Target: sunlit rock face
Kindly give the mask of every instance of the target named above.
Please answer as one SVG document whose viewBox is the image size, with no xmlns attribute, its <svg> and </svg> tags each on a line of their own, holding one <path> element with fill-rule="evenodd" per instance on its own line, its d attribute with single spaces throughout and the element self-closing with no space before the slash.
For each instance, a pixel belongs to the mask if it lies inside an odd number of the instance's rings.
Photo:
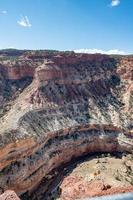
<svg viewBox="0 0 133 200">
<path fill-rule="evenodd" d="M 0 187 L 4 189 L 12 189 L 20 195 L 28 191 L 32 192 L 39 184 L 43 177 L 47 176 L 53 169 L 69 161 L 74 157 L 78 157 L 84 154 L 96 152 L 111 152 L 115 151 L 132 153 L 133 147 L 132 133 L 133 123 L 133 56 L 110 56 L 97 54 L 93 55 L 57 52 L 51 53 L 24 52 L 16 58 L 19 64 L 18 70 L 15 62 L 10 61 L 10 63 L 1 61 L 0 72 L 0 87 L 1 95 L 0 95 L 2 111 L 0 122 L 0 181 Z M 9 93 L 5 96 L 6 87 Z M 10 96 L 15 98 L 7 98 Z"/>
<path fill-rule="evenodd" d="M 21 200 L 19 198 L 15 193 L 15 192 L 9 190 L 9 191 L 4 192 L 1 196 L 0 194 L 0 199 L 3 200 Z"/>
</svg>

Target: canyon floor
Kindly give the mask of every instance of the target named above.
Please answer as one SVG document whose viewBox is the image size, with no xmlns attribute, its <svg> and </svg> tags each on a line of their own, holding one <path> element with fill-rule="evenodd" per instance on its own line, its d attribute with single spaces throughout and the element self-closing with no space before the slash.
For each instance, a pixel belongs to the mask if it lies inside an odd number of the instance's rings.
<svg viewBox="0 0 133 200">
<path fill-rule="evenodd" d="M 117 193 L 129 192 L 133 191 L 133 160 L 131 154 L 122 154 L 118 153 L 110 154 L 104 153 L 102 154 L 88 155 L 81 158 L 74 162 L 70 163 L 62 169 L 55 172 L 58 174 L 52 181 L 53 186 L 49 188 L 48 193 L 42 196 L 42 200 L 44 199 L 53 200 L 51 199 L 60 200 L 69 200 L 82 199 L 80 198 L 99 196 L 112 194 Z"/>
</svg>

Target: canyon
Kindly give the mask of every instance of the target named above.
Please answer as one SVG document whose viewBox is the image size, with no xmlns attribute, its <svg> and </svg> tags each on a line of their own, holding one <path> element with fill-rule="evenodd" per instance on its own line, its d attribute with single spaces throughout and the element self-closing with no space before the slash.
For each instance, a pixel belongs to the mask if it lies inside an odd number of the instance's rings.
<svg viewBox="0 0 133 200">
<path fill-rule="evenodd" d="M 45 51 L 32 51 L 6 50 L 0 52 L 0 185 L 1 191 L 14 190 L 21 199 L 41 200 L 46 193 L 49 186 L 46 182 L 50 182 L 51 173 L 62 166 L 82 156 L 94 153 L 111 153 L 115 152 L 133 154 L 133 55 L 126 56 L 93 54 L 77 54 L 73 52 Z M 124 191 L 133 191 L 133 185 L 132 184 Z"/>
</svg>

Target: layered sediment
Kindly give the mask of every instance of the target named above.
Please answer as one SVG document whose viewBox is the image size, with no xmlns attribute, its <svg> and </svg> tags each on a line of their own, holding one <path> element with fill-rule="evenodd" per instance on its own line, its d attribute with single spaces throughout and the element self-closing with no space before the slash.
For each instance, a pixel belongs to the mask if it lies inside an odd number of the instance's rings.
<svg viewBox="0 0 133 200">
<path fill-rule="evenodd" d="M 52 170 L 69 161 L 76 157 L 95 152 L 125 152 L 132 153 L 133 149 L 133 133 L 132 129 L 133 111 L 133 56 L 118 57 L 103 55 L 69 54 L 57 53 L 57 55 L 53 54 L 40 56 L 30 55 L 20 56 L 31 62 L 31 65 L 17 67 L 16 65 L 6 66 L 2 63 L 0 68 L 1 80 L 8 81 L 10 85 L 23 80 L 24 82 L 22 90 L 20 85 L 19 95 L 14 95 L 14 100 L 4 98 L 1 104 L 12 102 L 10 108 L 2 114 L 0 121 L 0 187 L 4 190 L 10 189 L 15 191 L 19 196 L 26 192 L 30 194 L 39 185 L 43 178 L 47 177 Z M 3 86 L 1 83 L 1 91 L 4 91 Z M 26 80 L 30 77 L 30 81 Z"/>
</svg>

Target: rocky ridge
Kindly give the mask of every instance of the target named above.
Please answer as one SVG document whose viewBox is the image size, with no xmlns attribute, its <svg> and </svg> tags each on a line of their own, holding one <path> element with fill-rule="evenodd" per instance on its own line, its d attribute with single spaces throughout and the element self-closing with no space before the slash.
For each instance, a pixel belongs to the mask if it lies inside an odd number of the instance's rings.
<svg viewBox="0 0 133 200">
<path fill-rule="evenodd" d="M 0 180 L 0 187 L 5 190 L 12 189 L 19 195 L 26 193 L 30 195 L 39 184 L 52 170 L 76 157 L 89 153 L 98 152 L 111 152 L 115 151 L 132 153 L 133 147 L 133 133 L 132 129 L 133 111 L 133 56 L 110 56 L 98 54 L 94 55 L 67 53 L 41 53 L 40 55 L 33 53 L 25 53 L 16 58 L 20 65 L 18 67 L 15 61 L 11 61 L 9 66 L 5 60 L 0 62 L 0 78 L 1 104 L 3 108 L 8 105 L 10 105 L 8 109 L 3 111 L 0 121 Z M 15 97 L 12 99 L 4 96 L 5 88 L 7 82 L 11 92 L 8 96 Z M 20 80 L 23 84 L 19 84 Z M 36 195 L 31 198 L 36 198 Z"/>
</svg>

